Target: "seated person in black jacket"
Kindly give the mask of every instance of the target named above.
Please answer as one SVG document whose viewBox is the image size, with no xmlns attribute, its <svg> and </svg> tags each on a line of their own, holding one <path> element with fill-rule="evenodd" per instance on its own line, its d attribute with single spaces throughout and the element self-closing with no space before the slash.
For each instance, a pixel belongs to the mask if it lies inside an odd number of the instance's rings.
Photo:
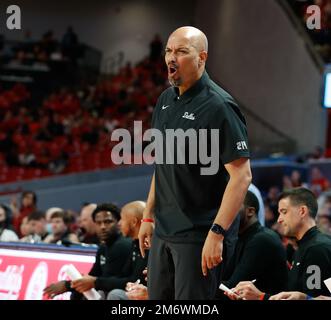
<svg viewBox="0 0 331 320">
<path fill-rule="evenodd" d="M 118 222 L 120 219 L 120 209 L 116 206 L 112 204 L 103 204 L 96 207 L 92 214 L 93 221 L 96 223 L 97 234 L 101 243 L 97 252 L 95 262 L 89 274 L 84 276 L 80 279 L 75 281 L 61 281 L 50 285 L 44 289 L 44 293 L 52 298 L 57 295 L 69 291 L 73 291 L 72 298 L 77 299 L 83 297 L 79 294 L 92 288 L 98 290 L 107 291 L 107 277 L 120 276 L 129 256 L 130 256 L 132 247 L 131 240 L 123 237 L 118 230 Z"/>
<path fill-rule="evenodd" d="M 318 230 L 316 226 L 315 219 L 318 209 L 318 207 L 315 195 L 309 190 L 304 188 L 296 188 L 284 192 L 280 195 L 278 207 L 279 216 L 278 221 L 283 227 L 283 232 L 285 236 L 294 237 L 297 239 L 298 248 L 294 255 L 294 259 L 289 273 L 288 286 L 288 291 L 298 291 L 307 295 L 307 299 L 320 296 L 329 296 L 329 292 L 323 281 L 331 277 L 331 238 Z M 248 300 L 269 299 L 270 294 L 263 292 L 255 287 L 251 282 L 240 282 L 233 290 L 237 295 Z M 273 296 L 273 299 L 281 299 L 288 294 L 284 293 Z M 269 277 L 274 277 L 271 273 Z M 236 296 L 231 296 L 231 298 L 236 298 Z"/>
<path fill-rule="evenodd" d="M 262 290 L 273 293 L 277 293 L 281 290 L 285 290 L 287 285 L 287 272 L 286 253 L 279 236 L 273 231 L 267 228 L 261 226 L 258 220 L 257 214 L 259 210 L 259 203 L 257 197 L 249 190 L 245 197 L 244 202 L 239 213 L 240 217 L 239 233 L 235 251 L 227 269 L 225 271 L 222 283 L 231 288 L 236 286 L 240 281 L 251 280 L 256 280 L 256 285 Z M 223 296 L 222 291 L 219 289 L 217 297 Z"/>
<path fill-rule="evenodd" d="M 125 265 L 122 273 L 120 277 L 110 277 L 107 279 L 108 283 L 108 289 L 114 289 L 107 295 L 107 300 L 128 300 L 125 289 L 128 283 L 132 282 L 139 283 L 146 285 L 145 276 L 143 272 L 147 265 L 147 254 L 144 259 L 140 254 L 138 235 L 144 210 L 146 206 L 145 202 L 139 201 L 135 201 L 125 205 L 121 211 L 121 219 L 119 225 L 121 231 L 123 235 L 132 239 L 132 252 Z"/>
</svg>

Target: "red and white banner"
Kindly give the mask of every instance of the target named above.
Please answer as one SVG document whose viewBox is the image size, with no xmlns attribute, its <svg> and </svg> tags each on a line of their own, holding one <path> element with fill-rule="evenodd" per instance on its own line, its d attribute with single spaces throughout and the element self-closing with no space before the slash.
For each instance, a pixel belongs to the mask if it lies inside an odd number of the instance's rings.
<svg viewBox="0 0 331 320">
<path fill-rule="evenodd" d="M 42 300 L 47 298 L 43 294 L 43 289 L 48 285 L 55 282 L 68 279 L 66 275 L 63 271 L 65 266 L 72 263 L 82 274 L 87 274 L 90 270 L 95 260 L 95 256 L 64 253 L 6 249 L 0 248 L 0 300 Z M 66 300 L 70 298 L 70 293 L 66 293 L 53 298 L 57 300 Z"/>
</svg>

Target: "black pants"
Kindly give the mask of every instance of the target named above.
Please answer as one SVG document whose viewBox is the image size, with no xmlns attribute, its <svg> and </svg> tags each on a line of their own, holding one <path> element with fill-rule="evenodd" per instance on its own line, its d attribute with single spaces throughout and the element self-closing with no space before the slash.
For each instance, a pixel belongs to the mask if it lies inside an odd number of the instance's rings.
<svg viewBox="0 0 331 320">
<path fill-rule="evenodd" d="M 222 272 L 233 251 L 237 237 L 239 219 L 236 219 L 230 228 L 223 244 L 223 262 L 219 265 L 209 271 L 207 277 L 203 276 L 201 266 L 201 256 L 204 243 L 177 243 L 165 241 L 154 234 L 152 240 L 152 245 L 149 253 L 148 266 L 148 289 L 149 299 L 154 300 L 205 300 L 214 299 L 220 282 Z"/>
</svg>

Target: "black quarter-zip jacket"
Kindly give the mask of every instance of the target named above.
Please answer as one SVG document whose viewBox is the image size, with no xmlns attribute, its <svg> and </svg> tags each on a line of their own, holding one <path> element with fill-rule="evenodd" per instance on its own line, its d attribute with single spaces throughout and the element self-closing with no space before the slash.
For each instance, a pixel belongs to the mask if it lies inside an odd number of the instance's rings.
<svg viewBox="0 0 331 320">
<path fill-rule="evenodd" d="M 305 234 L 302 239 L 298 241 L 298 249 L 295 253 L 291 269 L 289 273 L 289 283 L 288 287 L 290 291 L 298 291 L 303 292 L 313 297 L 321 295 L 329 296 L 330 294 L 323 281 L 331 277 L 331 237 L 323 233 L 315 226 L 308 230 Z"/>
<path fill-rule="evenodd" d="M 146 268 L 147 264 L 148 254 L 146 254 L 144 259 L 141 255 L 139 245 L 139 240 L 135 240 L 131 241 L 130 254 L 126 256 L 126 260 L 124 264 L 121 263 L 122 267 L 120 269 L 116 269 L 116 274 L 107 274 L 107 276 L 103 276 L 97 277 L 95 285 L 95 289 L 107 292 L 114 289 L 125 289 L 127 282 L 134 282 L 139 279 L 141 284 L 146 284 L 145 277 L 142 272 Z"/>
<path fill-rule="evenodd" d="M 225 273 L 223 283 L 230 288 L 234 287 L 241 281 L 249 281 L 256 280 L 255 286 L 262 291 L 274 294 L 287 289 L 288 275 L 288 271 L 286 257 L 286 253 L 279 236 L 272 230 L 261 226 L 260 222 L 256 222 L 241 234 L 239 236 L 235 251 L 230 263 L 229 269 Z"/>
</svg>

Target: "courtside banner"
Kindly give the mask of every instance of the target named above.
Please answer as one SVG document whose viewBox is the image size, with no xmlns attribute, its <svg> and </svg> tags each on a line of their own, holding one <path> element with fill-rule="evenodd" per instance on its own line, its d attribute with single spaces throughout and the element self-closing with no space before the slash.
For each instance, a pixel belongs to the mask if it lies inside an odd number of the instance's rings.
<svg viewBox="0 0 331 320">
<path fill-rule="evenodd" d="M 66 273 L 64 272 L 66 265 L 73 264 L 81 274 L 87 274 L 90 270 L 95 260 L 94 255 L 87 255 L 75 253 L 35 251 L 5 248 L 0 248 L 0 300 L 43 300 L 47 298 L 43 296 L 43 289 L 48 285 L 55 282 L 63 280 L 68 280 Z M 70 293 L 66 293 L 53 298 L 56 300 L 68 300 L 70 297 Z"/>
</svg>

